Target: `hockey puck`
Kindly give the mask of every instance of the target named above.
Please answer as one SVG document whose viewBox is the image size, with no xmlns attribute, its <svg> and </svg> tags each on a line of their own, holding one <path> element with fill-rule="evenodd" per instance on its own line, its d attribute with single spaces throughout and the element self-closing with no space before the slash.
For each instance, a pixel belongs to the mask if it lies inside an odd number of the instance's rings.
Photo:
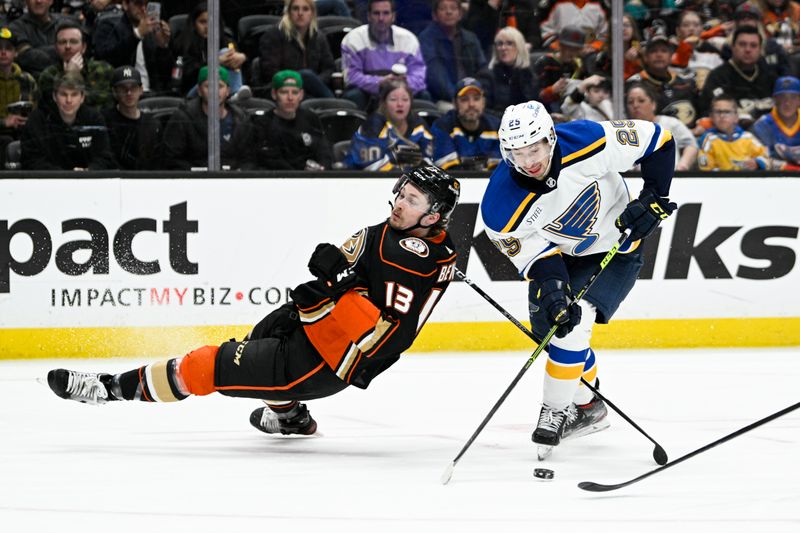
<svg viewBox="0 0 800 533">
<path fill-rule="evenodd" d="M 553 480 L 555 474 L 553 470 L 542 468 L 536 468 L 533 473 L 534 477 L 538 480 L 545 481 L 549 481 Z"/>
</svg>

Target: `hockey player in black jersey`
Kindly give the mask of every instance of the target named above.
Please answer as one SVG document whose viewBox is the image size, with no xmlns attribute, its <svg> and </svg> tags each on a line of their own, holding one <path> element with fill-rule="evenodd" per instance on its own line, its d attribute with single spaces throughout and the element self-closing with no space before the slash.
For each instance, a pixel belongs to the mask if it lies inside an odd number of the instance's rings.
<svg viewBox="0 0 800 533">
<path fill-rule="evenodd" d="M 263 432 L 312 435 L 318 427 L 303 401 L 332 395 L 351 385 L 365 389 L 376 376 L 390 367 L 409 348 L 452 279 L 457 255 L 446 229 L 461 192 L 459 182 L 435 166 L 415 168 L 400 177 L 394 187 L 395 200 L 388 220 L 355 232 L 340 248 L 324 242 L 316 247 L 307 266 L 316 279 L 300 285 L 291 292 L 292 300 L 261 320 L 243 341 L 199 348 L 182 357 L 173 358 L 114 375 L 55 369 L 48 373 L 48 385 L 60 397 L 90 404 L 103 404 L 112 400 L 174 401 L 215 392 L 230 396 L 263 399 L 267 405 L 252 412 L 250 423 Z"/>
</svg>

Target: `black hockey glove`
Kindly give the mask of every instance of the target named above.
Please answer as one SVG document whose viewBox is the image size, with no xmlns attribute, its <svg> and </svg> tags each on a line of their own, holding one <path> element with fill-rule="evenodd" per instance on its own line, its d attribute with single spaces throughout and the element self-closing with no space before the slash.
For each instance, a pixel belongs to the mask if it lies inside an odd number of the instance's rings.
<svg viewBox="0 0 800 533">
<path fill-rule="evenodd" d="M 422 152 L 418 145 L 411 145 L 401 144 L 394 147 L 394 155 L 398 166 L 405 167 L 414 167 L 419 165 L 422 161 Z"/>
<path fill-rule="evenodd" d="M 539 286 L 537 297 L 545 311 L 551 326 L 559 326 L 555 334 L 557 338 L 562 338 L 571 332 L 581 319 L 582 313 L 580 306 L 576 303 L 572 302 L 570 285 L 563 280 L 555 278 L 551 278 L 542 282 Z"/>
<path fill-rule="evenodd" d="M 309 261 L 308 270 L 322 282 L 331 297 L 338 297 L 356 284 L 357 278 L 355 271 L 339 248 L 329 243 L 318 244 Z"/>
<path fill-rule="evenodd" d="M 656 230 L 662 220 L 666 219 L 677 207 L 676 202 L 670 202 L 668 198 L 660 197 L 652 190 L 646 189 L 640 193 L 639 198 L 631 201 L 617 219 L 615 225 L 622 232 L 626 229 L 630 229 L 631 233 L 628 239 L 630 242 L 646 238 Z"/>
</svg>

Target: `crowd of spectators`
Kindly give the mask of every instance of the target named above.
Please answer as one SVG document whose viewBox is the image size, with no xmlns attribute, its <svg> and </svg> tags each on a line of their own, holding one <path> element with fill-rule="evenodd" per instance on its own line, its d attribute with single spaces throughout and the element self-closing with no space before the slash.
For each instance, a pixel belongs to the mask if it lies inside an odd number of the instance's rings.
<svg viewBox="0 0 800 533">
<path fill-rule="evenodd" d="M 625 108 L 619 117 L 613 112 L 611 88 L 610 15 L 607 1 L 588 0 L 409 0 L 398 10 L 393 0 L 290 0 L 222 2 L 222 19 L 210 21 L 207 2 L 188 0 L 17 0 L 0 2 L 0 169 L 56 169 L 193 170 L 207 167 L 209 92 L 217 91 L 222 168 L 234 170 L 277 169 L 318 171 L 335 168 L 386 170 L 425 161 L 450 169 L 492 169 L 499 160 L 497 121 L 507 106 L 530 100 L 541 100 L 557 121 L 637 119 L 655 121 L 671 131 L 677 143 L 676 170 L 719 170 L 800 169 L 800 3 L 794 0 L 625 0 L 622 25 Z M 208 24 L 219 24 L 219 88 L 208 87 Z"/>
</svg>

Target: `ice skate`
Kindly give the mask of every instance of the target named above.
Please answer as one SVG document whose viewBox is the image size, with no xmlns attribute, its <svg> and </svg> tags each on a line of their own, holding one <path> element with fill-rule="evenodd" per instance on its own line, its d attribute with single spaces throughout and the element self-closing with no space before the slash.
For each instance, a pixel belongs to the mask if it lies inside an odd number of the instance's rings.
<svg viewBox="0 0 800 533">
<path fill-rule="evenodd" d="M 317 423 L 311 416 L 305 404 L 299 403 L 286 414 L 278 414 L 268 407 L 263 407 L 255 410 L 251 413 L 250 420 L 251 425 L 261 431 L 269 434 L 298 435 L 311 435 L 315 433 L 317 429 Z"/>
<path fill-rule="evenodd" d="M 564 428 L 562 438 L 567 439 L 576 438 L 600 431 L 609 427 L 610 423 L 607 417 L 608 413 L 604 402 L 599 397 L 595 396 L 588 404 L 578 405 L 572 404 L 570 407 L 575 416 L 569 416 L 566 424 Z"/>
<path fill-rule="evenodd" d="M 109 392 L 112 376 L 108 374 L 79 372 L 62 369 L 50 370 L 47 377 L 48 385 L 55 394 L 62 398 L 93 405 L 100 405 L 116 399 Z"/>
<path fill-rule="evenodd" d="M 537 444 L 537 454 L 540 461 L 545 459 L 550 456 L 554 447 L 559 444 L 563 434 L 565 426 L 570 415 L 574 416 L 569 407 L 562 410 L 556 410 L 543 404 L 540 414 L 539 420 L 537 426 L 532 435 L 533 442 Z"/>
</svg>

